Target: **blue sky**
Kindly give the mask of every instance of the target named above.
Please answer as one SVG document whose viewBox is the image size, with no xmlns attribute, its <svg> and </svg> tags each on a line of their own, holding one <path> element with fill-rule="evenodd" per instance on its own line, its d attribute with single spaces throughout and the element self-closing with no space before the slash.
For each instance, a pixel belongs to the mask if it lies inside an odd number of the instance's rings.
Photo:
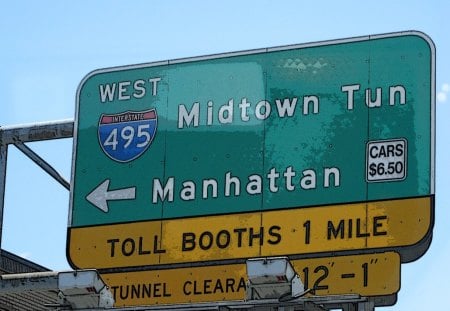
<svg viewBox="0 0 450 311">
<path fill-rule="evenodd" d="M 0 9 L 0 126 L 74 118 L 76 89 L 83 78 L 94 69 L 235 51 L 409 30 L 423 31 L 433 39 L 437 49 L 436 72 L 436 218 L 432 245 L 426 254 L 416 262 L 402 265 L 401 289 L 394 310 L 408 310 L 435 309 L 429 304 L 438 297 L 446 297 L 450 289 L 446 283 L 450 276 L 448 264 L 450 257 L 449 221 L 450 181 L 448 164 L 450 123 L 446 120 L 450 112 L 450 42 L 448 38 L 450 1 L 373 1 L 369 4 L 362 1 L 147 1 L 19 1 L 2 2 Z M 69 193 L 12 146 L 9 151 L 2 248 L 56 270 L 64 270 L 69 268 L 65 258 L 65 248 L 69 201 Z M 70 180 L 72 149 L 72 139 L 33 143 L 31 147 Z"/>
</svg>

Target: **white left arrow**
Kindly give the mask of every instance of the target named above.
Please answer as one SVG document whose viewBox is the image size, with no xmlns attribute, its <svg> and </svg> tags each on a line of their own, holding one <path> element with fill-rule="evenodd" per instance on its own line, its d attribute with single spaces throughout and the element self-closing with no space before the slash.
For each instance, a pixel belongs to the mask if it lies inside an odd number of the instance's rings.
<svg viewBox="0 0 450 311">
<path fill-rule="evenodd" d="M 109 188 L 110 180 L 106 179 L 94 189 L 91 193 L 86 196 L 86 199 L 92 204 L 101 210 L 106 213 L 109 211 L 108 205 L 108 201 L 113 200 L 130 200 L 135 199 L 136 193 L 136 187 L 132 187 L 119 189 L 110 191 Z"/>
</svg>

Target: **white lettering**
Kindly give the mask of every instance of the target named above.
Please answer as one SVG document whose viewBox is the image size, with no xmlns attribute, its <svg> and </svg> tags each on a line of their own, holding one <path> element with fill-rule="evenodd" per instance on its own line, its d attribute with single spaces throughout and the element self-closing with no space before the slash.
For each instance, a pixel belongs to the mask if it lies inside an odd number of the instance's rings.
<svg viewBox="0 0 450 311">
<path fill-rule="evenodd" d="M 170 177 L 167 181 L 164 187 L 164 189 L 162 188 L 161 181 L 157 178 L 156 177 L 153 181 L 153 197 L 152 202 L 157 204 L 158 200 L 158 196 L 161 201 L 165 201 L 166 199 L 170 202 L 173 202 L 174 198 L 174 177 Z"/>
<path fill-rule="evenodd" d="M 293 184 L 292 183 L 292 177 L 295 177 L 296 173 L 293 170 L 292 166 L 289 166 L 286 170 L 283 175 L 285 177 L 286 183 L 286 189 L 289 191 L 293 191 L 295 188 Z"/>
<path fill-rule="evenodd" d="M 214 109 L 214 101 L 210 100 L 204 105 L 199 102 L 194 102 L 191 108 L 187 108 L 186 104 L 180 104 L 178 110 L 178 128 L 181 129 L 187 127 L 198 127 L 200 123 L 209 126 L 213 125 L 217 120 L 219 124 L 229 124 L 234 123 L 236 115 L 243 122 L 249 122 L 252 116 L 258 120 L 265 120 L 270 117 L 272 110 L 272 105 L 270 101 L 265 100 L 261 100 L 254 106 L 254 110 L 250 110 L 251 104 L 246 97 L 243 97 L 237 106 L 240 111 L 235 114 L 234 99 L 229 99 L 227 103 L 220 106 L 218 110 Z M 294 116 L 296 107 L 298 101 L 297 97 L 281 99 L 275 99 L 275 105 L 279 117 L 281 118 Z M 304 96 L 304 114 L 314 113 L 315 114 L 319 113 L 319 99 L 317 95 Z"/>
<path fill-rule="evenodd" d="M 230 190 L 232 182 L 234 185 L 234 190 L 235 188 L 234 194 L 235 196 L 239 196 L 240 194 L 240 181 L 238 177 L 231 176 L 231 174 L 229 171 L 227 174 L 226 172 L 225 183 L 225 196 L 230 196 L 231 188 Z"/>
<path fill-rule="evenodd" d="M 207 106 L 207 125 L 212 125 L 213 121 L 213 103 L 212 101 L 208 101 Z"/>
<path fill-rule="evenodd" d="M 118 100 L 126 100 L 130 99 L 130 95 L 126 94 L 127 90 L 128 92 L 128 88 L 131 84 L 131 82 L 130 81 L 122 81 L 124 82 L 119 82 L 119 87 Z"/>
<path fill-rule="evenodd" d="M 271 112 L 271 107 L 269 102 L 264 100 L 258 103 L 255 109 L 255 116 L 260 120 L 264 120 L 268 118 Z M 264 110 L 264 113 L 261 112 L 261 110 Z"/>
<path fill-rule="evenodd" d="M 398 86 L 391 86 L 390 89 L 389 103 L 391 106 L 395 105 L 396 94 L 399 94 L 399 101 L 401 105 L 405 104 L 406 102 L 406 91 L 404 87 L 400 85 Z"/>
<path fill-rule="evenodd" d="M 239 107 L 241 110 L 241 120 L 247 122 L 245 121 L 249 121 L 248 110 L 247 110 L 250 106 L 250 104 L 245 97 L 243 98 L 242 99 L 240 105 L 239 103 Z"/>
<path fill-rule="evenodd" d="M 367 107 L 372 108 L 377 107 L 381 107 L 382 88 L 376 88 L 376 97 L 375 101 L 372 101 L 371 89 L 369 88 L 367 88 L 365 94 L 365 99 Z"/>
<path fill-rule="evenodd" d="M 286 113 L 288 117 L 292 117 L 295 111 L 296 106 L 297 102 L 297 97 L 293 97 L 291 101 L 289 98 L 285 98 L 282 103 L 280 99 L 275 100 L 279 116 L 281 117 L 285 117 Z"/>
<path fill-rule="evenodd" d="M 282 172 L 285 182 L 279 184 L 279 178 L 281 173 L 273 166 L 266 175 L 267 181 L 267 185 L 260 174 L 253 174 L 249 175 L 243 193 L 249 195 L 262 195 L 264 184 L 269 192 L 275 193 L 279 192 L 280 188 L 284 186 L 285 190 L 291 192 L 297 189 L 308 190 L 317 188 L 317 177 L 315 169 L 305 169 L 299 175 L 293 166 L 289 166 Z M 186 180 L 176 184 L 181 188 L 176 189 L 175 177 L 169 177 L 164 185 L 158 177 L 153 180 L 153 194 L 152 203 L 156 204 L 160 202 L 174 202 L 174 193 L 177 192 L 181 201 L 191 201 L 197 199 L 197 186 L 194 180 Z M 220 195 L 227 197 L 237 197 L 242 195 L 241 190 L 241 186 L 244 181 L 238 176 L 234 176 L 231 172 L 226 172 L 223 179 L 211 178 L 205 178 L 197 182 L 201 183 L 202 189 L 198 194 L 203 199 L 207 199 L 216 198 Z M 323 190 L 332 186 L 340 188 L 341 182 L 340 170 L 336 167 L 328 167 L 323 169 Z M 223 187 L 218 187 L 218 180 L 223 180 Z"/>
<path fill-rule="evenodd" d="M 354 106 L 354 92 L 359 90 L 360 89 L 360 85 L 359 84 L 356 84 L 352 85 L 346 85 L 341 87 L 342 92 L 347 92 L 347 108 L 348 110 L 352 110 Z"/>
<path fill-rule="evenodd" d="M 303 109 L 303 113 L 304 115 L 308 115 L 309 113 L 309 104 L 312 103 L 313 105 L 313 113 L 316 114 L 319 112 L 319 100 L 317 96 L 311 95 L 313 96 L 305 96 L 304 98 Z"/>
<path fill-rule="evenodd" d="M 106 84 L 99 84 L 99 90 L 100 100 L 102 103 L 109 102 L 116 100 L 122 101 L 123 100 L 128 100 L 132 97 L 138 99 L 144 98 L 147 93 L 146 80 L 142 79 L 138 79 L 133 82 L 131 81 L 123 81 Z M 154 97 L 157 93 L 157 83 L 162 79 L 159 77 L 147 79 L 151 84 L 152 94 Z"/>
<path fill-rule="evenodd" d="M 100 97 L 101 102 L 103 103 L 107 101 L 111 102 L 112 101 L 114 100 L 114 97 L 116 86 L 115 82 L 114 84 L 110 85 L 112 84 L 99 85 Z"/>
<path fill-rule="evenodd" d="M 149 81 L 152 85 L 152 95 L 155 96 L 157 95 L 157 90 L 158 82 L 162 80 L 161 79 L 160 77 L 155 77 L 157 78 L 150 78 Z"/>
<path fill-rule="evenodd" d="M 267 177 L 269 180 L 269 190 L 274 193 L 278 191 L 278 187 L 276 184 L 276 179 L 280 176 L 278 172 L 277 173 L 275 168 L 272 168 L 268 174 L 267 173 Z"/>
<path fill-rule="evenodd" d="M 185 106 L 183 105 L 179 105 L 178 118 L 178 128 L 180 129 L 184 127 L 184 126 L 189 127 L 193 121 L 193 127 L 198 127 L 199 125 L 199 118 L 200 110 L 199 103 L 197 102 L 193 104 L 193 105 L 190 112 L 188 113 Z"/>
<path fill-rule="evenodd" d="M 300 184 L 302 189 L 315 189 L 316 187 L 316 174 L 314 170 L 310 169 L 306 170 L 305 170 L 302 172 L 303 176 L 301 179 Z"/>
<path fill-rule="evenodd" d="M 146 93 L 146 90 L 144 86 L 145 84 L 145 80 L 137 80 L 133 83 L 133 87 L 135 91 L 133 94 L 133 97 L 139 99 L 144 97 Z"/>
<path fill-rule="evenodd" d="M 252 195 L 257 194 L 261 194 L 262 192 L 262 180 L 261 176 L 254 174 L 255 175 L 250 175 L 248 178 L 249 182 L 247 185 L 246 189 L 247 193 L 251 194 Z"/>
<path fill-rule="evenodd" d="M 230 99 L 228 103 L 223 105 L 219 108 L 219 122 L 223 124 L 232 123 L 233 119 L 233 99 Z"/>
<path fill-rule="evenodd" d="M 324 187 L 327 188 L 330 186 L 330 179 L 332 175 L 334 180 L 334 185 L 335 187 L 339 187 L 340 185 L 340 170 L 334 167 L 332 168 L 325 168 L 324 173 Z"/>
<path fill-rule="evenodd" d="M 180 198 L 185 201 L 195 200 L 195 194 L 196 189 L 195 184 L 193 181 L 186 181 L 182 183 L 183 187 L 183 188 L 180 193 Z"/>
<path fill-rule="evenodd" d="M 205 199 L 209 198 L 208 197 L 209 189 L 210 187 L 212 190 L 212 197 L 215 198 L 218 196 L 217 189 L 217 180 L 213 179 L 207 179 L 203 180 L 203 194 L 202 198 Z"/>
</svg>

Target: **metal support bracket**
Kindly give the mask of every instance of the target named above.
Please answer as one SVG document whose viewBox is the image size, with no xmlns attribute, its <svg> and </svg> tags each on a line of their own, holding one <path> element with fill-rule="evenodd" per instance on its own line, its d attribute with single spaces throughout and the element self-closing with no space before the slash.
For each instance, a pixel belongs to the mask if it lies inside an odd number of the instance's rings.
<svg viewBox="0 0 450 311">
<path fill-rule="evenodd" d="M 5 190 L 7 163 L 8 145 L 13 144 L 22 152 L 68 190 L 70 189 L 70 183 L 63 178 L 55 169 L 27 146 L 24 144 L 28 142 L 50 140 L 64 138 L 69 138 L 73 137 L 74 125 L 74 120 L 63 120 L 59 121 L 46 122 L 23 125 L 8 126 L 0 127 L 0 253 L 3 228 L 3 214 L 4 208 Z"/>
<path fill-rule="evenodd" d="M 29 158 L 46 172 L 64 187 L 68 190 L 70 190 L 70 183 L 63 178 L 55 169 L 31 149 L 26 145 L 22 142 L 15 142 L 14 145 L 23 153 Z"/>
</svg>

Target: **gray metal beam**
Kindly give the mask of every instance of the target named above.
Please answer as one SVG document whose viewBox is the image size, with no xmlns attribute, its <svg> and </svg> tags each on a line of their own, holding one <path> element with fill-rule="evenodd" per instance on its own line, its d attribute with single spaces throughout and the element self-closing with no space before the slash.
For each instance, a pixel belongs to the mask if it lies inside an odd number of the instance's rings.
<svg viewBox="0 0 450 311">
<path fill-rule="evenodd" d="M 70 190 L 70 183 L 63 178 L 53 167 L 44 160 L 37 154 L 22 142 L 17 142 L 13 144 L 28 157 L 34 162 L 51 176 L 63 186 L 68 190 Z"/>
<path fill-rule="evenodd" d="M 357 305 L 356 305 L 352 303 L 353 304 L 349 304 L 342 306 L 342 310 L 345 311 L 358 311 L 357 309 Z"/>
<path fill-rule="evenodd" d="M 56 310 L 103 310 L 112 308 L 114 302 L 112 294 L 96 270 L 76 270 L 78 271 L 56 272 L 55 271 L 30 273 L 5 275 L 0 275 L 0 305 L 15 305 L 19 307 L 16 310 L 49 310 L 49 305 Z M 32 302 L 35 305 L 31 308 L 28 308 Z"/>
<path fill-rule="evenodd" d="M 375 307 L 374 302 L 369 300 L 370 301 L 362 302 L 358 303 L 358 311 L 374 311 L 375 309 Z"/>
<path fill-rule="evenodd" d="M 70 184 L 52 167 L 23 143 L 27 142 L 31 142 L 73 137 L 74 127 L 74 120 L 60 120 L 54 121 L 0 127 L 0 252 L 1 248 L 3 221 L 3 217 L 6 179 L 7 161 L 8 145 L 13 144 L 66 188 L 70 189 Z"/>
<path fill-rule="evenodd" d="M 0 145 L 4 145 L 13 144 L 17 142 L 28 142 L 48 140 L 73 137 L 74 121 L 72 120 L 60 120 L 58 121 L 53 121 L 19 125 L 0 127 Z"/>
<path fill-rule="evenodd" d="M 1 275 L 0 278 L 1 294 L 14 293 L 21 293 L 25 291 L 37 291 L 58 290 L 58 282 L 59 272 L 48 271 L 50 272 L 41 272 L 18 274 L 9 274 Z"/>
<path fill-rule="evenodd" d="M 0 144 L 0 261 L 1 261 L 2 260 L 1 251 L 2 240 L 3 220 L 4 205 L 5 191 L 6 177 L 7 155 L 7 150 L 8 146 Z M 1 266 L 1 262 L 0 262 L 0 266 Z"/>
</svg>

